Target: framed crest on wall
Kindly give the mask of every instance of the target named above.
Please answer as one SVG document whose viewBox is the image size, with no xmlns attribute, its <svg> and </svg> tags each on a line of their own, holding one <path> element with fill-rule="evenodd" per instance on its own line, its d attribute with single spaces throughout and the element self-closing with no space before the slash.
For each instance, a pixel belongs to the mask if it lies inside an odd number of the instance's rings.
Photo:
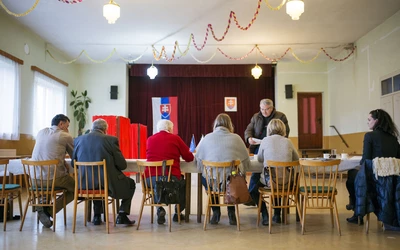
<svg viewBox="0 0 400 250">
<path fill-rule="evenodd" d="M 237 112 L 237 97 L 225 97 L 224 100 L 225 112 Z"/>
</svg>

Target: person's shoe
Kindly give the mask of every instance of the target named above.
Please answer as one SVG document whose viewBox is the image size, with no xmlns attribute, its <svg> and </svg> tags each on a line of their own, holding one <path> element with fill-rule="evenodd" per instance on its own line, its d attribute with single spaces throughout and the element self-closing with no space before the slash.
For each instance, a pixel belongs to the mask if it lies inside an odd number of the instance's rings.
<svg viewBox="0 0 400 250">
<path fill-rule="evenodd" d="M 125 213 L 119 213 L 116 220 L 116 224 L 133 225 L 135 224 L 135 220 L 130 220 Z"/>
<path fill-rule="evenodd" d="M 38 213 L 39 219 L 41 223 L 42 223 L 44 227 L 48 228 L 52 227 L 53 223 L 51 220 L 49 215 L 42 209 L 43 210 L 39 210 L 37 211 Z"/>
<path fill-rule="evenodd" d="M 212 219 L 211 217 L 210 224 L 214 225 L 218 224 L 218 223 L 220 219 L 221 214 L 220 211 L 215 211 L 217 212 L 213 212 Z"/>
<path fill-rule="evenodd" d="M 248 206 L 256 206 L 256 204 L 252 199 L 251 201 L 243 204 L 243 205 Z"/>
<path fill-rule="evenodd" d="M 234 211 L 228 211 L 229 224 L 232 225 L 237 225 L 237 223 L 236 216 Z"/>
<path fill-rule="evenodd" d="M 346 210 L 354 210 L 354 205 L 350 204 L 347 204 L 346 206 Z"/>
<path fill-rule="evenodd" d="M 173 216 L 173 220 L 174 222 L 178 222 L 178 215 L 176 212 Z M 180 221 L 184 221 L 185 220 L 185 216 L 182 214 L 180 214 Z"/>
<path fill-rule="evenodd" d="M 281 218 L 280 214 L 274 214 L 272 220 L 273 222 L 277 223 L 281 223 Z"/>
<path fill-rule="evenodd" d="M 165 209 L 161 207 L 160 206 L 157 210 L 157 223 L 160 225 L 165 223 L 166 221 L 165 217 L 166 213 Z"/>
<path fill-rule="evenodd" d="M 97 225 L 101 225 L 102 222 L 101 218 L 101 214 L 95 214 L 93 218 L 92 223 L 97 226 Z"/>
<path fill-rule="evenodd" d="M 346 219 L 347 221 L 347 222 L 355 224 L 358 224 L 358 216 L 354 215 L 351 217 Z M 360 218 L 360 225 L 361 225 L 365 224 L 363 222 L 363 218 Z"/>
</svg>

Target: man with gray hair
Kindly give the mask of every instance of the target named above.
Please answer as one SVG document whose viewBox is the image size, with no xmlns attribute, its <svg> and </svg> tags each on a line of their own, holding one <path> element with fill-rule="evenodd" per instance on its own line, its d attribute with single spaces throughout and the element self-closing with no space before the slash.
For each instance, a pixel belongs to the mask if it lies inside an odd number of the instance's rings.
<svg viewBox="0 0 400 250">
<path fill-rule="evenodd" d="M 261 140 L 267 136 L 267 127 L 269 123 L 272 119 L 279 119 L 285 124 L 286 128 L 286 137 L 288 138 L 290 130 L 287 119 L 285 114 L 276 110 L 271 99 L 262 99 L 260 102 L 260 111 L 256 113 L 252 116 L 251 120 L 244 133 L 245 141 L 250 144 L 249 153 L 257 154 Z M 253 173 L 250 180 L 249 187 L 250 193 L 255 188 L 257 188 L 257 184 L 260 178 L 260 173 Z M 255 206 L 254 202 L 249 204 L 246 203 L 245 205 L 251 205 Z"/>
<path fill-rule="evenodd" d="M 98 119 L 93 122 L 92 131 L 88 134 L 77 137 L 74 142 L 75 146 L 72 159 L 76 161 L 89 162 L 106 160 L 107 168 L 109 191 L 110 196 L 116 199 L 122 199 L 120 208 L 116 223 L 131 225 L 136 221 L 132 221 L 126 216 L 130 214 L 132 198 L 134 194 L 136 186 L 134 180 L 125 176 L 121 171 L 127 168 L 127 163 L 120 150 L 118 140 L 115 136 L 106 135 L 108 125 L 106 121 L 102 119 Z M 94 201 L 94 217 L 93 221 L 94 225 L 101 225 L 101 213 L 103 213 L 103 203 L 100 201 Z M 85 178 L 83 168 L 79 174 L 81 178 Z M 91 179 L 92 172 L 87 174 L 90 175 L 89 179 Z"/>
</svg>

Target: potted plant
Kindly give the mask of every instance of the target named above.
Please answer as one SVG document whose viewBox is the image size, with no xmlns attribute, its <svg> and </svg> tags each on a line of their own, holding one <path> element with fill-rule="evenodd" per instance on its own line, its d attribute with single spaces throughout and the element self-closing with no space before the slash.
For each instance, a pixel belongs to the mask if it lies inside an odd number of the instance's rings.
<svg viewBox="0 0 400 250">
<path fill-rule="evenodd" d="M 87 111 L 91 102 L 91 100 L 87 95 L 87 90 L 83 91 L 79 96 L 77 91 L 72 90 L 71 93 L 73 99 L 70 103 L 70 106 L 73 107 L 74 111 L 74 116 L 76 120 L 78 123 L 78 136 L 82 135 L 85 124 L 86 126 Z"/>
</svg>

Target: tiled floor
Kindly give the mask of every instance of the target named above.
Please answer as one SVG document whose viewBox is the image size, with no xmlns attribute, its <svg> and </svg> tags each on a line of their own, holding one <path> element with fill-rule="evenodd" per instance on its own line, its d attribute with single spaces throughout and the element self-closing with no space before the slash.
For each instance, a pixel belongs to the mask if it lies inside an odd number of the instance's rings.
<svg viewBox="0 0 400 250">
<path fill-rule="evenodd" d="M 256 207 L 240 206 L 241 232 L 236 231 L 236 226 L 229 226 L 226 210 L 222 210 L 221 222 L 217 225 L 209 225 L 207 231 L 203 231 L 203 224 L 196 223 L 196 201 L 192 198 L 192 213 L 189 223 L 173 223 L 171 233 L 168 232 L 168 225 L 150 224 L 150 208 L 145 208 L 140 228 L 124 226 L 110 227 L 110 234 L 106 234 L 105 225 L 93 226 L 90 222 L 86 228 L 83 224 L 83 205 L 79 206 L 76 234 L 72 234 L 72 203 L 67 206 L 67 227 L 64 226 L 62 213 L 58 215 L 56 232 L 36 224 L 36 217 L 29 209 L 23 230 L 19 232 L 20 221 L 8 221 L 6 232 L 0 232 L 0 249 L 39 249 L 43 250 L 50 249 L 62 250 L 67 249 L 170 249 L 253 249 L 269 248 L 288 249 L 400 249 L 400 232 L 383 231 L 378 230 L 375 216 L 371 216 L 372 220 L 369 235 L 364 234 L 364 227 L 347 223 L 345 218 L 351 216 L 351 212 L 345 210 L 345 205 L 348 201 L 345 185 L 345 180 L 338 182 L 339 195 L 338 202 L 342 236 L 338 236 L 336 228 L 331 227 L 329 211 L 311 211 L 307 218 L 307 231 L 305 235 L 301 235 L 300 223 L 296 223 L 294 211 L 291 211 L 288 225 L 273 224 L 272 234 L 268 234 L 268 227 L 256 227 Z M 140 184 L 134 197 L 131 218 L 137 220 L 141 195 Z M 194 181 L 192 189 L 193 197 L 196 197 L 196 184 Z M 14 208 L 15 214 L 19 214 L 16 204 Z"/>
</svg>

